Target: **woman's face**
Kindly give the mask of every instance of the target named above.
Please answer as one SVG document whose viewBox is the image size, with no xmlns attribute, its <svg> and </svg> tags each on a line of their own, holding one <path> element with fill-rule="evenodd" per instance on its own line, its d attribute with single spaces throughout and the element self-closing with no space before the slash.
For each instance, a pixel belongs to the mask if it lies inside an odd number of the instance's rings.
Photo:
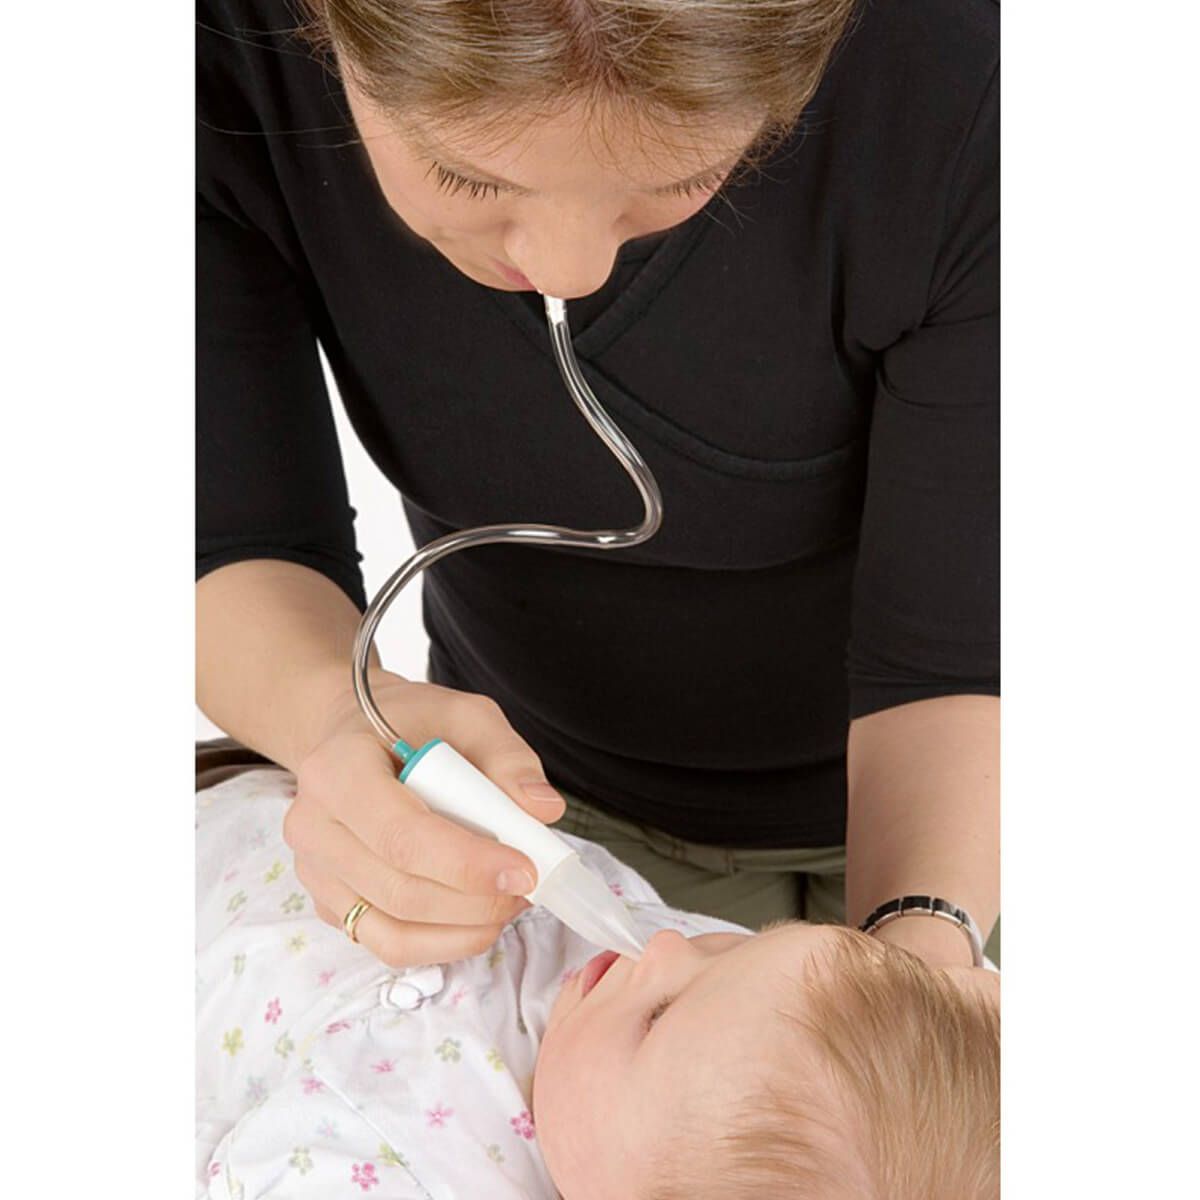
<svg viewBox="0 0 1200 1200">
<path fill-rule="evenodd" d="M 578 106 L 556 115 L 525 121 L 497 136 L 426 120 L 401 124 L 375 107 L 346 77 L 346 91 L 360 135 L 387 201 L 409 228 L 431 244 L 465 275 L 486 286 L 510 291 L 535 290 L 569 300 L 592 293 L 606 282 L 621 243 L 678 225 L 701 210 L 758 133 L 757 120 L 666 131 L 658 138 L 613 117 L 601 121 Z"/>
<path fill-rule="evenodd" d="M 834 927 L 791 923 L 753 936 L 719 932 L 689 939 L 674 930 L 656 933 L 639 961 L 619 957 L 588 991 L 593 974 L 587 968 L 563 987 L 548 1020 L 534 1076 L 534 1111 L 539 1143 L 548 1167 L 565 1200 L 642 1196 L 653 1171 L 653 1155 L 680 1121 L 718 1133 L 728 1122 L 730 1109 L 783 1053 L 796 1058 L 795 1069 L 820 1077 L 817 1056 L 807 1062 L 804 1049 L 782 1030 L 777 1007 L 797 1008 L 800 980 L 808 957 L 838 935 Z"/>
</svg>

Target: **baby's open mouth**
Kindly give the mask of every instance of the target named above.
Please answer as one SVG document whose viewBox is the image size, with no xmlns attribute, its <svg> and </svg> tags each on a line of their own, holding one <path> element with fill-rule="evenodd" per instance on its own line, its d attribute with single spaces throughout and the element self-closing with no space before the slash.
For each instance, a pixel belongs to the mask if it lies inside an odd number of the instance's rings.
<svg viewBox="0 0 1200 1200">
<path fill-rule="evenodd" d="M 581 986 L 581 995 L 586 996 L 608 970 L 620 957 L 616 952 L 605 950 L 593 957 L 583 968 L 580 974 Z"/>
</svg>

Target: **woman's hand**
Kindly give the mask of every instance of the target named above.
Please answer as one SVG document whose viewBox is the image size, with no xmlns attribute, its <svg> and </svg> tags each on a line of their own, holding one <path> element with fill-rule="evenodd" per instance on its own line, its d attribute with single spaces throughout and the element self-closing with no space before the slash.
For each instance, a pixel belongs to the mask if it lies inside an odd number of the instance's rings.
<svg viewBox="0 0 1200 1200">
<path fill-rule="evenodd" d="M 372 905 L 355 927 L 358 940 L 386 964 L 396 967 L 454 960 L 480 953 L 494 943 L 504 925 L 529 905 L 522 897 L 536 885 L 536 868 L 525 855 L 436 814 L 397 779 L 398 765 L 364 720 L 350 691 L 333 704 L 312 748 L 297 767 L 297 794 L 284 819 L 283 836 L 294 853 L 296 874 L 324 920 L 337 927 L 360 896 Z M 390 721 L 414 746 L 442 736 L 532 816 L 548 824 L 559 819 L 566 805 L 547 782 L 538 757 L 511 728 L 498 705 L 486 698 L 381 673 L 372 677 L 373 696 Z"/>
</svg>

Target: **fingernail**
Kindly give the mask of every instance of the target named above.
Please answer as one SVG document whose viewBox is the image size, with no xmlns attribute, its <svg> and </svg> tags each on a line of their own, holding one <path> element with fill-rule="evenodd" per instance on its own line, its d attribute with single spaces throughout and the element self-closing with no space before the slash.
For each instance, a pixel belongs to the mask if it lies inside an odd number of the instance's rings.
<svg viewBox="0 0 1200 1200">
<path fill-rule="evenodd" d="M 525 896 L 535 888 L 535 881 L 527 870 L 521 869 L 506 869 L 497 876 L 497 887 L 500 892 L 513 895 Z"/>
<path fill-rule="evenodd" d="M 525 795 L 538 803 L 563 803 L 562 798 L 556 789 L 544 781 L 524 781 L 520 785 Z"/>
</svg>

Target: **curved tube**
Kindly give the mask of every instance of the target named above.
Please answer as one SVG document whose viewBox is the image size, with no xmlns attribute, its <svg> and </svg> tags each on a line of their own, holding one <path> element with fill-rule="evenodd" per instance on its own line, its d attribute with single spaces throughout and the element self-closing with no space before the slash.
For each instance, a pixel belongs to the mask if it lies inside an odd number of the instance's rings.
<svg viewBox="0 0 1200 1200">
<path fill-rule="evenodd" d="M 404 562 L 380 589 L 360 620 L 353 650 L 353 688 L 361 710 L 382 740 L 395 752 L 406 743 L 389 724 L 375 702 L 368 682 L 367 665 L 376 632 L 391 603 L 405 586 L 419 574 L 447 555 L 473 547 L 498 543 L 524 544 L 545 548 L 615 549 L 643 543 L 660 528 L 663 504 L 657 483 L 643 459 L 601 406 L 583 376 L 573 350 L 564 300 L 546 296 L 544 302 L 553 351 L 565 385 L 586 420 L 620 463 L 639 491 L 646 511 L 643 520 L 635 529 L 585 531 L 550 525 L 493 525 L 452 533 L 429 543 Z"/>
</svg>

